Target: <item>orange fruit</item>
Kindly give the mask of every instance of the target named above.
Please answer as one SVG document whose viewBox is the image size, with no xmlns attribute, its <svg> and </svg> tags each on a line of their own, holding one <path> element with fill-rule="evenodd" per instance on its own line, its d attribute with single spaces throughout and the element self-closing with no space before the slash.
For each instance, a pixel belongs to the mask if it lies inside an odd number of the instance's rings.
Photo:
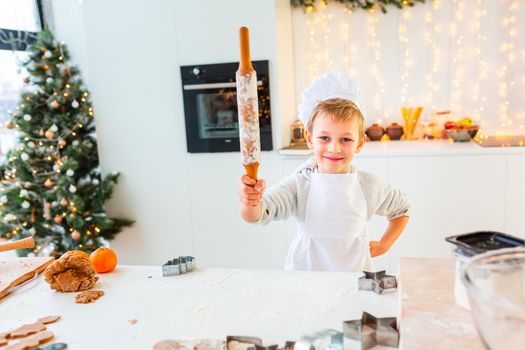
<svg viewBox="0 0 525 350">
<path fill-rule="evenodd" d="M 89 258 L 94 268 L 97 273 L 105 273 L 113 271 L 117 264 L 117 255 L 111 248 L 102 247 L 97 249 L 90 254 Z"/>
</svg>

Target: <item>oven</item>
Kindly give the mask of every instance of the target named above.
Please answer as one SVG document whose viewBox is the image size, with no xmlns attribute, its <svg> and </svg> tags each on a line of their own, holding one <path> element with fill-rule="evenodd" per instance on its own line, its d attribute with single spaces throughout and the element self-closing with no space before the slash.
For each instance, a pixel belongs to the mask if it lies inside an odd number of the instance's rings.
<svg viewBox="0 0 525 350">
<path fill-rule="evenodd" d="M 203 65 L 181 66 L 181 72 L 186 130 L 187 151 L 191 153 L 226 152 L 240 152 L 236 87 L 235 76 L 239 63 L 230 63 Z M 259 105 L 259 119 L 261 150 L 272 150 L 271 114 L 270 109 L 270 87 L 268 65 L 268 61 L 253 61 L 252 63 L 257 73 L 257 85 Z"/>
</svg>

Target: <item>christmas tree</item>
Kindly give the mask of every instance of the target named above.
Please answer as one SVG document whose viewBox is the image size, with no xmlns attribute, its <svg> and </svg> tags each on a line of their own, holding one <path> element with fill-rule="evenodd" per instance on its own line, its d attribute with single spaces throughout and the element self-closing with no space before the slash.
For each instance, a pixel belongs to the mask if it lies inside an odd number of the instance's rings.
<svg viewBox="0 0 525 350">
<path fill-rule="evenodd" d="M 28 72 L 17 108 L 11 114 L 11 121 L 5 126 L 17 129 L 18 141 L 15 147 L 8 152 L 0 168 L 2 176 L 0 186 L 0 237 L 8 239 L 19 239 L 33 235 L 36 242 L 36 248 L 17 251 L 18 255 L 25 256 L 29 254 L 58 256 L 67 251 L 75 249 L 90 252 L 104 245 L 125 227 L 134 223 L 127 219 L 107 217 L 104 202 L 111 196 L 113 187 L 117 182 L 120 173 L 114 172 L 101 179 L 94 122 L 94 113 L 90 99 L 77 68 L 68 64 L 69 54 L 66 46 L 56 41 L 50 31 L 44 30 L 28 51 L 30 57 L 23 64 Z"/>
</svg>

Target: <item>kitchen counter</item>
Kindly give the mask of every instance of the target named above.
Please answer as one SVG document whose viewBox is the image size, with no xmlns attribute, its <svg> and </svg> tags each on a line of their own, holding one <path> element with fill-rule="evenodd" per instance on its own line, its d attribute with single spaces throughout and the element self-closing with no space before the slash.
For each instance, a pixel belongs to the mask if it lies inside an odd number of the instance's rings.
<svg viewBox="0 0 525 350">
<path fill-rule="evenodd" d="M 463 349 L 485 349 L 477 332 L 470 312 L 464 309 L 455 303 L 454 291 L 455 259 L 433 259 L 401 258 L 399 271 L 400 275 L 401 314 L 400 329 L 405 350 L 412 349 L 427 349 L 440 350 Z"/>
<path fill-rule="evenodd" d="M 387 291 L 380 295 L 365 291 L 358 291 L 357 280 L 362 273 L 310 272 L 295 272 L 225 269 L 200 269 L 182 276 L 161 277 L 160 267 L 146 266 L 119 266 L 113 273 L 101 274 L 96 288 L 107 293 L 93 304 L 75 304 L 74 293 L 60 293 L 52 291 L 42 278 L 8 296 L 0 301 L 1 318 L 0 333 L 48 315 L 61 315 L 62 319 L 48 327 L 56 336 L 55 342 L 66 342 L 71 349 L 150 349 L 156 342 L 166 339 L 194 339 L 201 338 L 224 339 L 228 335 L 258 336 L 267 344 L 278 343 L 283 346 L 285 340 L 297 340 L 300 336 L 328 328 L 341 330 L 343 320 L 360 319 L 362 312 L 366 311 L 378 317 L 398 317 L 401 337 L 400 349 L 420 349 L 483 349 L 469 312 L 455 304 L 453 291 L 454 259 L 427 259 L 401 258 L 400 263 L 400 289 Z M 359 348 L 357 340 L 349 345 Z M 391 348 L 377 346 L 375 350 Z"/>
<path fill-rule="evenodd" d="M 202 269 L 182 276 L 162 277 L 160 267 L 144 266 L 119 266 L 113 273 L 102 274 L 96 288 L 104 291 L 105 295 L 93 304 L 75 304 L 74 293 L 60 293 L 52 291 L 42 278 L 0 300 L 1 319 L 0 332 L 31 322 L 48 315 L 61 315 L 62 319 L 48 327 L 56 336 L 55 342 L 66 342 L 70 349 L 151 349 L 152 345 L 163 339 L 181 339 L 207 338 L 224 339 L 228 335 L 243 335 L 260 337 L 267 344 L 289 340 L 297 340 L 299 336 L 327 328 L 342 329 L 342 320 L 361 319 L 361 314 L 365 310 L 379 317 L 398 317 L 399 307 L 397 291 L 391 291 L 382 295 L 358 290 L 357 279 L 361 273 L 296 272 L 223 269 Z"/>
<path fill-rule="evenodd" d="M 414 141 L 368 141 L 357 157 L 360 158 L 397 156 L 438 156 L 485 155 L 520 154 L 525 154 L 525 147 L 482 147 L 478 144 L 474 142 L 454 142 L 451 140 L 416 140 Z M 293 150 L 278 150 L 279 154 L 286 157 L 311 156 L 312 152 L 306 149 L 300 150 L 291 149 Z"/>
</svg>

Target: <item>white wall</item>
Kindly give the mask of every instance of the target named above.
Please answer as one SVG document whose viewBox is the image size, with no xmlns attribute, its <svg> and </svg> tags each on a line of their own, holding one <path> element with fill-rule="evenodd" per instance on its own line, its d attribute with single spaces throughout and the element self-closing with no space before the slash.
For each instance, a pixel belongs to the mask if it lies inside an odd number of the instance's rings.
<svg viewBox="0 0 525 350">
<path fill-rule="evenodd" d="M 269 59 L 270 67 L 274 149 L 288 143 L 288 134 L 280 131 L 293 121 L 295 108 L 291 51 L 291 10 L 280 1 L 245 1 L 239 0 L 217 1 L 111 1 L 93 0 L 76 3 L 65 0 L 53 0 L 55 30 L 59 40 L 66 40 L 72 51 L 73 61 L 80 64 L 88 78 L 94 104 L 102 172 L 118 169 L 123 175 L 107 208 L 110 214 L 130 217 L 137 221 L 133 227 L 120 234 L 112 244 L 116 248 L 123 263 L 144 264 L 160 264 L 177 255 L 195 255 L 201 266 L 232 266 L 281 268 L 287 248 L 283 233 L 285 224 L 279 223 L 262 228 L 246 224 L 239 218 L 236 188 L 242 170 L 239 153 L 191 154 L 186 153 L 185 129 L 179 65 L 217 63 L 238 61 L 238 28 L 244 25 L 250 27 L 252 60 Z M 275 152 L 263 152 L 260 176 L 274 183 L 281 178 L 280 165 Z M 276 240 L 283 243 L 274 247 Z M 282 48 L 277 55 L 278 44 Z"/>
</svg>

